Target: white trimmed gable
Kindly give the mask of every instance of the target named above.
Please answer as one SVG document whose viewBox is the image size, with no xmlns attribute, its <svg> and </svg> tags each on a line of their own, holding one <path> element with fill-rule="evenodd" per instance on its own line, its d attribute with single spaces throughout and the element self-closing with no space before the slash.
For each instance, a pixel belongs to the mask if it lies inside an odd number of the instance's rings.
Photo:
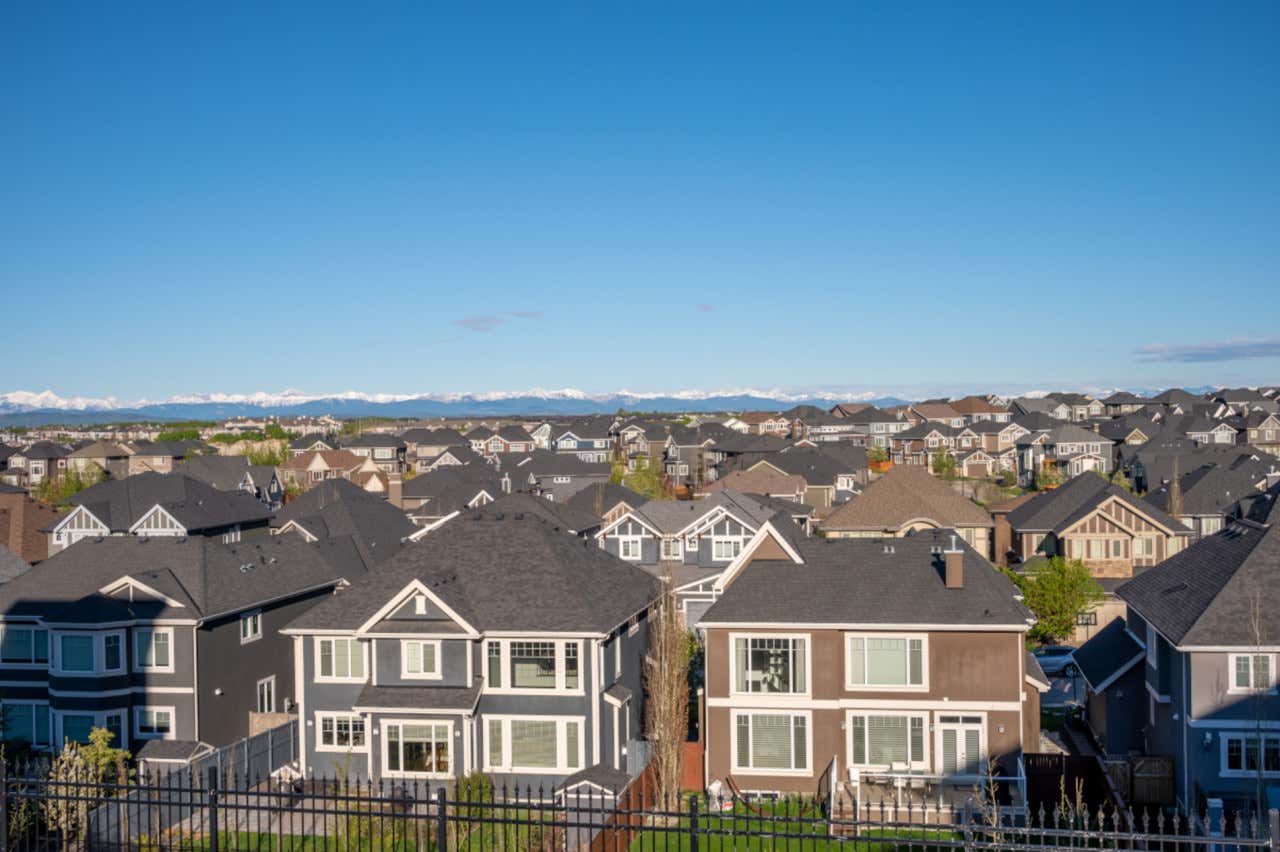
<svg viewBox="0 0 1280 852">
<path fill-rule="evenodd" d="M 140 518 L 129 530 L 129 534 L 150 537 L 182 537 L 188 534 L 186 529 L 170 514 L 161 505 L 157 504 Z"/>
</svg>

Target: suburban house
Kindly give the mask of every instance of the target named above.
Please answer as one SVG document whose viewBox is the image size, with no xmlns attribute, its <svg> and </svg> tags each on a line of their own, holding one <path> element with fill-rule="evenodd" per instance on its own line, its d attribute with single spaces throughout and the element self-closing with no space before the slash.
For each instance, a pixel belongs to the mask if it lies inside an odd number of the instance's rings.
<svg viewBox="0 0 1280 852">
<path fill-rule="evenodd" d="M 529 491 L 550 500 L 564 502 L 579 491 L 592 485 L 608 482 L 611 474 L 611 465 L 607 462 L 584 461 L 580 455 L 537 450 L 527 454 L 507 455 L 498 459 L 498 469 L 505 476 L 509 477 L 514 490 Z"/>
<path fill-rule="evenodd" d="M 931 401 L 918 403 L 907 407 L 904 413 L 905 418 L 916 426 L 926 423 L 938 424 L 955 428 L 962 428 L 966 422 L 966 417 L 952 407 L 949 403 L 940 401 Z"/>
<path fill-rule="evenodd" d="M 400 435 L 400 441 L 404 444 L 406 466 L 421 472 L 431 468 L 439 457 L 452 449 L 469 447 L 470 443 L 457 430 L 445 428 L 420 428 L 408 429 Z"/>
<path fill-rule="evenodd" d="M 480 770 L 499 784 L 552 788 L 590 766 L 625 770 L 627 754 L 643 736 L 644 696 L 642 685 L 650 608 L 661 592 L 658 579 L 532 516 L 466 516 L 446 525 L 294 621 L 283 632 L 293 640 L 303 745 L 299 767 L 307 778 L 339 773 L 373 780 L 420 779 L 450 780 Z"/>
<path fill-rule="evenodd" d="M 783 475 L 798 476 L 804 481 L 805 487 L 800 501 L 819 508 L 830 507 L 847 501 L 862 489 L 867 480 L 868 470 L 865 448 L 849 446 L 847 453 L 828 452 L 825 444 L 821 449 L 794 447 L 759 460 L 747 467 L 749 471 L 770 470 Z"/>
<path fill-rule="evenodd" d="M 386 494 L 389 480 L 386 474 L 378 468 L 372 458 L 359 456 L 345 449 L 332 450 L 306 450 L 295 455 L 283 462 L 277 470 L 284 483 L 306 490 L 323 481 L 334 479 L 348 479 L 365 488 L 376 493 Z"/>
<path fill-rule="evenodd" d="M 1009 407 L 1001 402 L 993 400 L 987 397 L 971 395 L 957 400 L 952 400 L 949 404 L 954 411 L 963 416 L 965 424 L 972 425 L 983 422 L 1006 423 L 1011 421 L 1013 414 Z"/>
<path fill-rule="evenodd" d="M 0 544 L 29 564 L 34 564 L 48 557 L 50 550 L 50 529 L 64 516 L 64 511 L 29 496 L 24 488 L 0 483 Z"/>
<path fill-rule="evenodd" d="M 765 495 L 771 498 L 791 501 L 797 503 L 804 503 L 808 485 L 802 476 L 786 474 L 764 462 L 760 462 L 749 470 L 736 470 L 723 475 L 705 487 L 704 492 L 708 495 L 727 490 L 735 492 Z"/>
<path fill-rule="evenodd" d="M 289 441 L 289 451 L 291 455 L 299 455 L 307 452 L 337 450 L 337 441 L 332 441 L 322 434 L 315 433 L 303 436 Z"/>
<path fill-rule="evenodd" d="M 1241 517 L 1248 502 L 1280 479 L 1280 473 L 1272 463 L 1241 456 L 1229 464 L 1205 464 L 1181 474 L 1175 487 L 1173 482 L 1166 482 L 1144 495 L 1145 502 L 1167 511 L 1171 504 L 1171 491 L 1175 491 L 1174 498 L 1176 516 L 1191 532 L 1194 540 L 1222 530 L 1234 518 Z"/>
<path fill-rule="evenodd" d="M 1229 812 L 1259 813 L 1259 799 L 1269 797 L 1280 779 L 1280 700 L 1277 658 L 1280 653 L 1280 635 L 1275 614 L 1280 607 L 1280 533 L 1275 525 L 1244 520 L 1203 539 L 1121 586 L 1116 593 L 1129 605 L 1129 629 L 1144 640 L 1145 700 L 1135 709 L 1144 721 L 1147 754 L 1172 755 L 1175 759 L 1177 799 L 1185 809 L 1203 809 L 1212 800 L 1220 800 Z"/>
<path fill-rule="evenodd" d="M 863 436 L 863 443 L 869 446 L 888 448 L 892 437 L 899 432 L 911 428 L 914 424 L 898 414 L 871 406 L 867 406 L 855 412 L 843 415 L 855 426 L 855 434 Z"/>
<path fill-rule="evenodd" d="M 70 498 L 71 510 L 50 527 L 49 551 L 51 555 L 84 539 L 117 536 L 132 536 L 146 538 L 177 537 L 214 537 L 232 544 L 245 536 L 265 535 L 272 512 L 255 497 L 238 491 L 220 491 L 197 479 L 181 474 L 142 473 L 117 480 L 107 480 L 87 488 Z"/>
<path fill-rule="evenodd" d="M 1078 422 L 1103 417 L 1105 413 L 1105 405 L 1101 402 L 1086 394 L 1060 392 L 1048 394 L 1047 398 L 1067 407 L 1070 411 L 1066 419 Z"/>
<path fill-rule="evenodd" d="M 378 469 L 386 473 L 402 473 L 405 467 L 406 447 L 405 443 L 398 435 L 376 432 L 366 432 L 341 441 L 341 448 L 359 457 L 371 459 Z"/>
<path fill-rule="evenodd" d="M 1070 423 L 1047 430 L 1031 431 L 1019 438 L 1017 443 L 1019 480 L 1026 488 L 1035 484 L 1037 475 L 1043 471 L 1054 470 L 1064 477 L 1072 477 L 1084 472 L 1093 471 L 1109 477 L 1113 469 L 1112 442 L 1096 433 Z"/>
<path fill-rule="evenodd" d="M 1145 747 L 1144 733 L 1148 694 L 1145 688 L 1145 643 L 1130 630 L 1124 617 L 1116 617 L 1073 652 L 1072 660 L 1085 684 L 1085 722 L 1106 756 L 1123 757 L 1131 753 L 1141 753 Z"/>
<path fill-rule="evenodd" d="M 131 450 L 122 444 L 111 441 L 99 440 L 74 450 L 66 456 L 67 469 L 81 475 L 91 473 L 95 468 L 107 477 L 120 478 L 128 475 L 129 458 L 132 454 Z"/>
<path fill-rule="evenodd" d="M 67 466 L 66 457 L 71 453 L 67 447 L 49 441 L 41 440 L 19 449 L 8 456 L 5 479 L 11 484 L 29 488 L 36 486 L 47 477 L 56 479 L 61 477 Z"/>
<path fill-rule="evenodd" d="M 425 528 L 430 528 L 466 509 L 479 507 L 492 502 L 511 490 L 510 478 L 497 472 L 487 464 L 443 467 L 415 477 L 403 483 L 399 503 L 391 502 L 404 510 L 415 524 Z"/>
<path fill-rule="evenodd" d="M 1254 411 L 1243 417 L 1238 425 L 1245 442 L 1273 455 L 1280 455 L 1280 418 L 1277 414 L 1263 411 Z"/>
<path fill-rule="evenodd" d="M 274 465 L 255 465 L 250 463 L 247 457 L 239 456 L 205 455 L 193 457 L 179 465 L 175 472 L 197 479 L 219 490 L 226 491 L 240 491 L 252 495 L 272 509 L 278 508 L 282 504 L 284 489 Z"/>
<path fill-rule="evenodd" d="M 737 421 L 745 425 L 747 434 L 760 435 L 771 435 L 785 438 L 790 434 L 792 422 L 785 416 L 779 413 L 754 411 L 756 412 L 743 412 L 737 416 Z"/>
<path fill-rule="evenodd" d="M 866 487 L 861 494 L 833 511 L 821 524 L 822 534 L 828 538 L 897 538 L 932 529 L 948 529 L 956 531 L 966 543 L 985 556 L 990 555 L 993 521 L 987 512 L 951 487 L 919 467 L 894 467 Z"/>
<path fill-rule="evenodd" d="M 1123 391 L 1117 391 L 1101 401 L 1107 416 L 1112 418 L 1135 413 L 1141 410 L 1147 405 L 1148 401 L 1129 392 Z"/>
<path fill-rule="evenodd" d="M 385 561 L 398 552 L 416 528 L 404 513 L 387 501 L 360 488 L 347 480 L 338 479 L 322 483 L 290 502 L 271 519 L 271 534 L 276 535 L 295 534 L 309 543 L 347 537 L 358 552 L 363 563 L 371 567 Z"/>
<path fill-rule="evenodd" d="M 494 430 L 480 426 L 466 433 L 465 437 L 474 452 L 487 457 L 510 453 L 531 453 L 536 449 L 533 437 L 523 428 L 515 425 L 507 425 Z"/>
<path fill-rule="evenodd" d="M 896 540 L 827 540 L 797 537 L 766 524 L 716 582 L 718 597 L 697 623 L 706 636 L 705 782 L 728 779 L 747 792 L 812 794 L 825 772 L 857 797 L 861 784 L 914 772 L 944 785 L 974 786 L 991 762 L 996 776 L 1019 778 L 1021 752 L 1038 748 L 1040 691 L 1049 687 L 1024 645 L 1031 618 L 1012 583 L 950 530 L 935 530 Z"/>
<path fill-rule="evenodd" d="M 551 442 L 551 449 L 558 453 L 576 454 L 577 458 L 585 462 L 608 462 L 612 454 L 613 439 L 610 433 L 610 422 L 604 418 L 594 418 L 588 421 L 576 423 L 552 435 Z"/>
<path fill-rule="evenodd" d="M 133 451 L 128 460 L 128 475 L 132 476 L 144 473 L 170 473 L 179 464 L 189 457 L 209 451 L 208 446 L 199 441 L 182 440 L 178 441 L 134 441 L 127 446 Z"/>
<path fill-rule="evenodd" d="M 103 727 L 115 734 L 113 744 L 145 755 L 151 741 L 189 745 L 191 754 L 202 744 L 224 746 L 249 734 L 251 714 L 289 710 L 296 701 L 293 644 L 277 631 L 328 594 L 343 576 L 355 578 L 364 568 L 332 558 L 338 554 L 294 540 L 266 538 L 232 544 L 196 537 L 163 539 L 109 538 L 81 541 L 0 587 L 0 624 L 5 652 L 0 663 L 7 738 L 25 740 L 38 749 L 57 747 L 65 740 L 86 743 L 91 728 Z"/>
</svg>

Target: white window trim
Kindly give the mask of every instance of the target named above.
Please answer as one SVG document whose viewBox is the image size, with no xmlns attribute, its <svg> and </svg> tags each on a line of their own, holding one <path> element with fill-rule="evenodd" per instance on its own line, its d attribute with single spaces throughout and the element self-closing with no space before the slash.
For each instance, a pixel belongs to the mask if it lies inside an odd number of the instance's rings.
<svg viewBox="0 0 1280 852">
<path fill-rule="evenodd" d="M 585 767 L 587 731 L 586 716 L 514 715 L 485 715 L 481 719 L 483 738 L 483 756 L 484 772 L 520 773 L 552 775 L 568 775 L 579 771 Z M 511 765 L 511 721 L 556 722 L 556 749 L 557 767 L 524 767 Z M 502 764 L 495 766 L 490 763 L 489 724 L 492 720 L 502 722 Z M 579 725 L 577 766 L 568 766 L 566 759 L 567 755 L 565 747 L 566 725 L 570 722 L 575 722 Z"/>
<path fill-rule="evenodd" d="M 133 639 L 133 656 L 132 661 L 136 672 L 171 673 L 175 672 L 176 652 L 173 629 L 168 627 L 135 628 Z M 167 666 L 145 666 L 139 658 L 141 647 L 138 638 L 140 633 L 151 633 L 153 637 L 157 635 L 164 634 L 168 636 L 169 662 Z"/>
<path fill-rule="evenodd" d="M 441 640 L 402 639 L 400 643 L 401 678 L 411 680 L 439 680 L 443 679 L 441 654 L 442 646 Z M 435 664 L 433 672 L 425 673 L 413 673 L 408 670 L 408 647 L 412 644 L 433 646 L 433 652 Z"/>
<path fill-rule="evenodd" d="M 660 558 L 664 560 L 682 560 L 684 557 L 684 544 L 681 538 L 677 537 L 673 539 L 662 539 L 660 546 Z M 669 545 L 674 545 L 675 549 L 674 554 L 668 553 L 667 549 Z"/>
<path fill-rule="evenodd" d="M 843 634 L 842 645 L 845 689 L 849 691 L 902 692 L 926 692 L 930 690 L 929 638 L 927 633 L 902 633 L 848 632 Z M 864 675 L 866 671 L 866 639 L 903 639 L 908 641 L 908 677 L 910 676 L 909 667 L 909 640 L 920 640 L 922 644 L 921 651 L 921 666 L 922 684 L 856 684 L 851 681 L 848 662 L 850 639 L 859 638 L 864 639 Z"/>
<path fill-rule="evenodd" d="M 269 682 L 271 686 L 270 696 L 271 698 L 271 704 L 270 708 L 264 711 L 259 708 L 258 712 L 265 712 L 272 713 L 276 712 L 277 703 L 276 696 L 276 677 L 274 674 L 265 678 L 259 679 L 255 685 L 255 706 L 260 706 L 259 699 L 261 695 L 261 687 Z"/>
<path fill-rule="evenodd" d="M 484 688 L 485 693 L 499 695 L 513 695 L 580 696 L 585 694 L 586 667 L 582 640 L 531 636 L 519 638 L 488 639 L 483 646 Z M 516 688 L 511 685 L 510 655 L 511 645 L 517 642 L 551 642 L 555 645 L 556 667 L 556 686 L 552 688 L 534 688 L 526 687 Z M 565 655 L 564 648 L 567 643 L 578 644 L 578 687 L 575 689 L 565 688 Z M 503 687 L 497 688 L 489 686 L 488 645 L 491 642 L 499 643 L 501 650 L 501 672 Z"/>
<path fill-rule="evenodd" d="M 245 645 L 259 640 L 263 637 L 262 622 L 262 613 L 261 608 L 240 614 L 240 644 Z M 256 618 L 256 632 L 246 636 L 244 632 L 245 621 Z"/>
<path fill-rule="evenodd" d="M 929 711 L 896 710 L 890 709 L 851 709 L 846 712 L 844 721 L 846 733 L 846 756 L 847 766 L 863 769 L 889 770 L 891 766 L 884 764 L 854 764 L 854 751 L 852 718 L 856 716 L 898 716 L 921 719 L 923 726 L 922 746 L 923 752 L 922 759 L 908 762 L 909 769 L 929 771 L 932 766 L 933 750 L 931 733 L 933 729 Z M 865 753 L 869 754 L 869 743 L 864 743 Z M 910 725 L 908 721 L 908 739 L 910 736 Z"/>
<path fill-rule="evenodd" d="M 53 656 L 55 652 L 51 645 L 53 633 L 46 628 L 31 623 L 0 623 L 0 642 L 3 642 L 3 634 L 8 630 L 28 630 L 32 632 L 32 662 L 0 662 L 0 665 L 7 669 L 48 670 L 51 665 Z M 33 635 L 37 632 L 43 632 L 46 637 L 46 660 L 37 662 L 34 658 L 35 648 L 35 639 Z"/>
<path fill-rule="evenodd" d="M 933 748 L 938 761 L 937 772 L 942 773 L 943 747 L 943 724 L 940 720 L 942 716 L 956 716 L 977 717 L 981 719 L 980 725 L 979 748 L 981 755 L 979 762 L 979 776 L 956 773 L 955 778 L 978 777 L 986 771 L 990 757 L 990 746 L 988 737 L 989 723 L 987 711 L 956 710 L 936 710 L 930 728 L 933 732 Z"/>
<path fill-rule="evenodd" d="M 1260 694 L 1277 691 L 1278 680 L 1276 669 L 1276 655 L 1263 652 L 1244 652 L 1228 654 L 1228 694 Z M 1251 687 L 1239 687 L 1236 683 L 1236 662 L 1238 658 L 1248 658 L 1250 662 L 1250 683 L 1254 679 L 1253 662 L 1254 657 L 1267 657 L 1270 677 L 1270 682 L 1267 686 L 1259 688 Z"/>
<path fill-rule="evenodd" d="M 314 660 L 314 681 L 320 683 L 367 683 L 370 671 L 369 660 L 369 644 L 351 636 L 316 636 L 313 644 Z M 342 677 L 334 675 L 326 676 L 321 674 L 321 649 L 323 642 L 348 641 L 355 644 L 361 651 L 363 676 L 357 677 Z"/>
<path fill-rule="evenodd" d="M 314 715 L 314 722 L 315 730 L 314 739 L 315 751 L 330 753 L 367 753 L 372 733 L 368 718 L 361 714 L 353 712 L 331 711 L 317 711 Z M 323 719 L 339 719 L 360 720 L 364 727 L 364 742 L 362 746 L 325 745 L 322 738 L 322 725 Z M 336 720 L 335 722 L 335 740 L 336 738 Z"/>
<path fill-rule="evenodd" d="M 738 632 L 729 634 L 730 678 L 730 695 L 755 699 L 788 698 L 812 696 L 813 687 L 812 675 L 813 661 L 813 642 L 810 634 L 802 633 L 746 633 Z M 738 639 L 745 639 L 748 643 L 748 654 L 750 640 L 755 638 L 764 639 L 780 639 L 803 640 L 805 644 L 805 679 L 806 689 L 802 692 L 752 692 L 738 691 L 736 681 L 737 664 L 734 656 Z"/>
<path fill-rule="evenodd" d="M 763 709 L 735 710 L 731 713 L 730 726 L 730 735 L 731 763 L 734 774 L 742 775 L 787 776 L 813 776 L 813 725 L 812 712 L 808 710 L 770 709 Z M 802 769 L 757 769 L 739 764 L 739 756 L 737 752 L 737 726 L 740 716 L 777 715 L 793 718 L 802 717 L 806 719 L 805 731 L 806 735 L 806 760 L 808 765 Z M 792 758 L 794 763 L 794 732 L 789 730 L 789 740 L 792 745 Z"/>
<path fill-rule="evenodd" d="M 380 720 L 379 732 L 383 745 L 381 751 L 382 773 L 389 777 L 430 778 L 441 779 L 454 777 L 456 752 L 453 721 L 433 718 L 424 719 L 397 718 Z M 448 745 L 449 768 L 445 773 L 392 770 L 388 768 L 389 764 L 388 758 L 391 740 L 386 731 L 389 726 L 401 726 L 401 764 L 403 768 L 403 729 L 405 725 L 417 726 L 436 725 L 445 725 L 447 730 L 446 741 Z"/>
<path fill-rule="evenodd" d="M 1228 778 L 1254 778 L 1258 777 L 1258 771 L 1245 768 L 1238 769 L 1229 769 L 1227 764 L 1228 758 L 1228 742 L 1232 740 L 1240 740 L 1242 749 L 1242 762 L 1244 744 L 1251 740 L 1258 740 L 1256 732 L 1249 732 L 1233 733 L 1221 732 L 1219 736 L 1220 742 L 1220 776 Z M 1265 741 L 1271 739 L 1280 740 L 1280 734 L 1268 733 L 1263 733 L 1261 742 L 1259 742 L 1258 759 L 1261 762 L 1265 761 Z M 1262 769 L 1262 777 L 1280 777 L 1280 771 L 1269 771 Z"/>
<path fill-rule="evenodd" d="M 133 727 L 132 735 L 135 739 L 144 740 L 160 739 L 165 740 L 171 740 L 176 739 L 176 729 L 177 725 L 176 710 L 175 706 L 145 705 L 132 708 Z M 143 712 L 167 712 L 169 716 L 169 731 L 165 733 L 144 733 L 139 730 Z"/>
<path fill-rule="evenodd" d="M 70 677 L 88 677 L 106 675 L 127 674 L 129 670 L 129 652 L 128 643 L 123 630 L 112 630 L 99 632 L 77 631 L 49 631 L 50 646 L 49 651 L 51 658 L 48 669 L 55 674 Z M 62 640 L 63 636 L 87 636 L 92 639 L 93 651 L 93 666 L 91 670 L 85 671 L 67 670 L 62 667 Z M 105 658 L 105 636 L 119 636 L 120 644 L 120 667 L 111 669 L 104 668 Z M 79 712 L 73 715 L 87 715 Z M 8 666 L 16 664 L 4 664 Z"/>
<path fill-rule="evenodd" d="M 712 547 L 711 552 L 713 562 L 731 562 L 739 556 L 745 546 L 746 540 L 744 536 L 711 536 Z M 727 544 L 736 544 L 736 553 L 730 556 L 717 556 L 717 545 L 724 545 Z"/>
<path fill-rule="evenodd" d="M 617 536 L 618 546 L 618 554 L 620 558 L 626 561 L 637 562 L 641 561 L 643 552 L 643 536 L 637 535 L 626 535 L 624 536 Z M 626 545 L 634 544 L 636 549 L 634 557 L 626 554 Z"/>
</svg>

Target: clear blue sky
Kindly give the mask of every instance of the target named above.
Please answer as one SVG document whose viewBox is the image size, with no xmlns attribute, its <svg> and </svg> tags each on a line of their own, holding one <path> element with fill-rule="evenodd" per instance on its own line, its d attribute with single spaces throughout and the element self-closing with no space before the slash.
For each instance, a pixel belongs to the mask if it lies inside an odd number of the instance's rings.
<svg viewBox="0 0 1280 852">
<path fill-rule="evenodd" d="M 514 390 L 533 386 L 647 390 L 738 387 L 1280 383 L 1280 2 L 807 4 L 601 3 L 408 4 L 196 4 L 8 3 L 0 14 L 0 287 L 6 319 L 0 337 L 0 389 L 154 398 L 180 392 Z"/>
</svg>

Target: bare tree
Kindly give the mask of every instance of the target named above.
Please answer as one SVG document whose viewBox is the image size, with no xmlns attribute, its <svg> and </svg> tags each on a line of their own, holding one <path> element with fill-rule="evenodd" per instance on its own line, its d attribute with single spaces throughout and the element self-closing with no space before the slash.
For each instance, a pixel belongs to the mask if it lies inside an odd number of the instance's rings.
<svg viewBox="0 0 1280 852">
<path fill-rule="evenodd" d="M 649 640 L 651 661 L 645 673 L 647 690 L 646 717 L 647 735 L 652 745 L 651 760 L 659 801 L 670 804 L 677 801 L 681 791 L 684 743 L 688 732 L 688 676 L 689 648 L 687 636 L 680 620 L 677 598 L 669 583 L 656 605 L 655 617 L 650 621 Z"/>
<path fill-rule="evenodd" d="M 1250 635 L 1255 652 L 1250 661 L 1250 683 L 1253 700 L 1254 732 L 1256 747 L 1255 769 L 1256 773 L 1256 793 L 1257 813 L 1261 815 L 1265 806 L 1265 790 L 1264 775 L 1265 753 L 1263 734 L 1263 723 L 1266 711 L 1267 686 L 1275 674 L 1268 670 L 1262 684 L 1259 684 L 1258 663 L 1266 658 L 1260 653 L 1268 638 L 1265 634 L 1262 595 L 1261 588 L 1254 588 L 1249 596 L 1249 621 Z M 1229 677 L 1236 677 L 1235 673 L 1231 672 Z M 1246 746 L 1244 753 L 1249 753 Z"/>
<path fill-rule="evenodd" d="M 1183 510 L 1183 504 L 1180 480 L 1179 459 L 1175 456 L 1172 461 L 1171 475 L 1167 497 L 1166 513 L 1179 520 Z"/>
</svg>

